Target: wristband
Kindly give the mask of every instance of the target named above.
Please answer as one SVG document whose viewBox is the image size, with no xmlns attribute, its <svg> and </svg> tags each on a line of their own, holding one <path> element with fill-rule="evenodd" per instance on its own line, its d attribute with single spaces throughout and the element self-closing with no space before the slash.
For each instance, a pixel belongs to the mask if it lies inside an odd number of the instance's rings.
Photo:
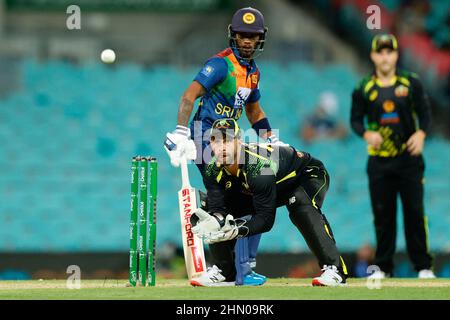
<svg viewBox="0 0 450 320">
<path fill-rule="evenodd" d="M 271 131 L 272 130 L 270 126 L 269 122 L 267 118 L 264 118 L 256 122 L 252 125 L 252 128 L 256 131 L 259 136 L 261 136 L 262 135 L 258 132 L 261 130 L 267 130 L 263 133 L 267 133 Z"/>
<path fill-rule="evenodd" d="M 177 125 L 175 131 L 175 133 L 188 137 L 190 136 L 190 129 L 186 127 L 181 125 Z"/>
</svg>

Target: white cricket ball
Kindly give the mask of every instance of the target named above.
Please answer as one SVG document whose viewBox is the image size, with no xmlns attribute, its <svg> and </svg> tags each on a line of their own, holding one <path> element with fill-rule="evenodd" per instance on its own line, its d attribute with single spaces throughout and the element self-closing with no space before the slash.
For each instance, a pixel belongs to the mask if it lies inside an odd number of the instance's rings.
<svg viewBox="0 0 450 320">
<path fill-rule="evenodd" d="M 110 49 L 106 49 L 102 51 L 101 56 L 101 60 L 105 63 L 112 63 L 115 61 L 116 57 L 116 55 L 114 51 Z"/>
</svg>

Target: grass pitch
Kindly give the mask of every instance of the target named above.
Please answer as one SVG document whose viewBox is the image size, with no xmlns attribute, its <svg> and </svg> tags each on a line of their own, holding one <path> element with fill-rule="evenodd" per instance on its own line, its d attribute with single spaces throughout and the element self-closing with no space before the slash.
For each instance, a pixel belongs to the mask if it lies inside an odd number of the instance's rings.
<svg viewBox="0 0 450 320">
<path fill-rule="evenodd" d="M 346 287 L 331 288 L 327 287 L 311 287 L 311 279 L 295 279 L 280 278 L 276 279 L 270 279 L 263 286 L 257 287 L 218 287 L 214 288 L 196 287 L 191 287 L 186 280 L 175 280 L 157 279 L 156 287 L 127 287 L 127 280 L 81 280 L 81 289 L 67 289 L 65 280 L 0 281 L 0 300 L 10 299 L 19 300 L 27 299 L 62 300 L 108 300 L 115 299 L 126 300 L 130 299 L 135 300 L 234 300 L 312 300 L 412 300 L 417 299 L 450 300 L 450 279 L 434 279 L 430 280 L 408 279 L 391 279 L 381 280 L 381 289 L 368 289 L 366 279 L 349 279 Z"/>
</svg>

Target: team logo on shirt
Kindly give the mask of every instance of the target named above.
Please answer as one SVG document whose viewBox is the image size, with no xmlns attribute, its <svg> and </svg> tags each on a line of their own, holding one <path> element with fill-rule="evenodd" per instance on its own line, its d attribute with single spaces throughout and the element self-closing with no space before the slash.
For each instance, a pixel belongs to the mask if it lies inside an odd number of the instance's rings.
<svg viewBox="0 0 450 320">
<path fill-rule="evenodd" d="M 214 68 L 212 66 L 208 65 L 206 66 L 202 69 L 201 73 L 207 77 L 209 77 L 214 70 Z"/>
<path fill-rule="evenodd" d="M 399 117 L 397 112 L 393 111 L 395 110 L 395 106 L 394 102 L 390 100 L 386 100 L 383 104 L 383 110 L 386 112 L 381 115 L 380 123 L 381 125 L 394 124 L 399 123 L 400 121 Z"/>
<path fill-rule="evenodd" d="M 231 181 L 228 181 L 225 186 L 226 190 L 227 189 L 231 188 L 232 184 Z"/>
<path fill-rule="evenodd" d="M 251 89 L 243 87 L 239 87 L 236 93 L 235 97 L 235 101 L 234 108 L 241 108 L 245 106 L 247 100 L 250 95 L 251 91 Z"/>
<path fill-rule="evenodd" d="M 243 22 L 247 24 L 251 24 L 255 22 L 255 17 L 253 13 L 248 12 L 243 15 Z"/>
<path fill-rule="evenodd" d="M 384 100 L 383 106 L 383 110 L 388 113 L 390 113 L 394 111 L 395 107 L 395 105 L 393 101 L 391 100 L 386 100 L 385 102 Z"/>
<path fill-rule="evenodd" d="M 257 74 L 253 74 L 251 77 L 251 80 L 253 84 L 257 84 L 258 82 L 258 78 Z"/>
<path fill-rule="evenodd" d="M 409 91 L 408 87 L 407 87 L 403 85 L 399 85 L 395 90 L 395 96 L 398 97 L 404 97 L 408 95 Z"/>
</svg>

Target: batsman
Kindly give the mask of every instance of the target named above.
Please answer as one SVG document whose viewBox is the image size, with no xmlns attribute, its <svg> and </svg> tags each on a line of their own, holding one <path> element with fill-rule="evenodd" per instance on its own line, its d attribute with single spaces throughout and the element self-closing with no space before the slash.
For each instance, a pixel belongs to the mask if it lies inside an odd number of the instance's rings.
<svg viewBox="0 0 450 320">
<path fill-rule="evenodd" d="M 208 59 L 203 67 L 183 94 L 178 111 L 178 121 L 175 132 L 167 133 L 165 148 L 168 153 L 173 166 L 178 167 L 183 156 L 190 160 L 194 160 L 203 177 L 205 166 L 210 160 L 209 141 L 208 135 L 212 124 L 216 119 L 231 118 L 238 120 L 244 111 L 253 129 L 263 138 L 273 143 L 281 143 L 273 133 L 268 120 L 259 102 L 261 95 L 259 89 L 260 71 L 254 60 L 263 50 L 267 32 L 261 12 L 256 9 L 250 7 L 240 9 L 233 15 L 232 22 L 228 27 L 229 47 Z M 265 277 L 254 273 L 250 266 L 250 259 L 254 260 L 261 236 L 255 233 L 253 237 L 246 239 L 245 245 L 238 245 L 237 258 L 238 274 L 243 276 L 235 279 L 237 284 L 259 285 L 265 283 Z M 201 98 L 198 108 L 190 124 L 188 124 L 195 102 L 197 98 Z"/>
<path fill-rule="evenodd" d="M 312 281 L 312 286 L 339 286 L 345 284 L 347 275 L 346 265 L 340 255 L 330 226 L 321 209 L 330 181 L 329 175 L 322 162 L 305 152 L 297 151 L 293 146 L 262 144 L 244 144 L 240 138 L 240 129 L 234 119 L 215 120 L 211 130 L 210 141 L 214 156 L 205 168 L 204 181 L 208 194 L 208 212 L 198 209 L 191 219 L 193 233 L 204 236 L 205 241 L 209 243 L 214 266 L 201 276 L 191 280 L 191 284 L 202 286 L 224 286 L 233 284 L 234 274 L 233 250 L 236 239 L 270 231 L 273 226 L 277 207 L 286 206 L 288 210 L 290 219 L 303 236 L 311 250 L 318 260 L 323 273 Z"/>
</svg>

